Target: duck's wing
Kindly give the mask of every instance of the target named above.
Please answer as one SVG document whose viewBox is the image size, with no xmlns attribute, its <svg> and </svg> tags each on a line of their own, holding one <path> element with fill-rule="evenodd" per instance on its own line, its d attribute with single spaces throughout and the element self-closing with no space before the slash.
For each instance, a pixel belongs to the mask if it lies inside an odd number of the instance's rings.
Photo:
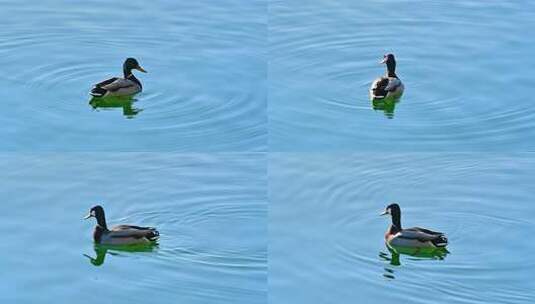
<svg viewBox="0 0 535 304">
<path fill-rule="evenodd" d="M 135 88 L 136 84 L 136 83 L 128 79 L 120 78 L 115 78 L 114 80 L 105 84 L 98 86 L 101 88 L 105 90 L 113 92 L 122 89 Z M 107 80 L 108 81 L 112 80 L 114 78 Z"/>
<path fill-rule="evenodd" d="M 394 91 L 401 85 L 401 81 L 397 78 L 391 77 L 386 78 L 388 79 L 387 85 L 385 86 L 384 90 L 388 92 Z"/>
<path fill-rule="evenodd" d="M 414 227 L 412 228 L 404 229 L 398 233 L 398 237 L 408 239 L 415 239 L 422 242 L 428 242 L 426 241 L 432 242 L 435 246 L 440 247 L 446 246 L 448 243 L 446 236 L 442 233 L 419 227 Z"/>
<path fill-rule="evenodd" d="M 113 77 L 109 79 L 108 79 L 94 85 L 95 88 L 101 88 L 103 86 L 108 85 L 112 83 L 118 79 L 120 78 L 116 77 Z"/>
<path fill-rule="evenodd" d="M 112 227 L 108 235 L 113 238 L 135 238 L 137 239 L 142 238 L 146 238 L 151 241 L 156 241 L 159 237 L 159 232 L 155 228 L 151 227 L 144 227 L 129 225 L 120 225 Z"/>
<path fill-rule="evenodd" d="M 400 232 L 399 233 L 399 237 L 403 238 L 412 239 L 416 239 L 422 241 L 431 241 L 436 239 L 443 235 L 443 233 L 431 231 L 431 230 L 426 229 L 418 227 L 414 227 L 412 228 L 404 229 Z"/>
<path fill-rule="evenodd" d="M 378 78 L 372 83 L 370 91 L 372 96 L 376 98 L 382 98 L 386 97 L 387 91 L 385 90 L 389 82 L 389 81 L 388 77 L 381 77 L 379 78 Z"/>
<path fill-rule="evenodd" d="M 408 229 L 413 230 L 425 233 L 431 235 L 445 235 L 441 232 L 433 231 L 425 228 L 417 227 L 413 227 Z"/>
</svg>

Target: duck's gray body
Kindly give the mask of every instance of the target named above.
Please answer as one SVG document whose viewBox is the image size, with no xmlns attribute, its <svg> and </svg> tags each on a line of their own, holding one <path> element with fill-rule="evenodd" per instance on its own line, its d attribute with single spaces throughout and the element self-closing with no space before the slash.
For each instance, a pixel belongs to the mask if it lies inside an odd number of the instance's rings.
<svg viewBox="0 0 535 304">
<path fill-rule="evenodd" d="M 397 247 L 426 248 L 442 248 L 448 245 L 447 237 L 443 233 L 419 227 L 403 229 L 401 225 L 401 212 L 398 204 L 390 204 L 382 214 L 391 214 L 392 222 L 385 234 L 385 240 L 389 246 Z"/>
<path fill-rule="evenodd" d="M 138 93 L 142 91 L 142 86 L 140 81 L 132 74 L 132 70 L 136 69 L 142 72 L 147 73 L 139 64 L 136 59 L 132 58 L 127 58 L 123 65 L 123 78 L 118 77 L 114 77 L 103 81 L 99 83 L 95 84 L 90 93 L 94 97 L 123 96 L 130 96 Z"/>
<path fill-rule="evenodd" d="M 142 86 L 138 79 L 132 75 L 128 78 L 122 78 L 114 77 L 96 84 L 93 88 L 90 93 L 93 96 L 97 97 L 120 96 L 128 96 L 136 94 L 142 91 Z"/>
<path fill-rule="evenodd" d="M 387 75 L 380 77 L 373 81 L 369 91 L 370 99 L 373 101 L 377 101 L 387 99 L 395 98 L 399 98 L 403 93 L 404 89 L 404 85 L 395 73 L 396 63 L 395 59 L 393 54 L 386 54 L 382 62 L 380 63 L 385 63 L 387 67 Z"/>
<path fill-rule="evenodd" d="M 112 227 L 110 230 L 104 229 L 97 225 L 92 236 L 96 244 L 117 245 L 144 244 L 149 244 L 158 240 L 159 236 L 159 232 L 153 227 L 143 227 L 128 225 L 120 225 Z"/>
<path fill-rule="evenodd" d="M 395 247 L 400 247 L 437 248 L 444 247 L 448 245 L 447 239 L 443 233 L 432 231 L 428 229 L 417 227 L 403 229 L 402 230 L 394 233 L 388 233 L 385 235 L 385 239 L 388 244 Z M 389 231 L 392 229 L 391 227 Z"/>
<path fill-rule="evenodd" d="M 372 101 L 382 100 L 380 99 L 398 98 L 402 95 L 404 90 L 404 86 L 402 82 L 398 78 L 394 77 L 383 76 L 383 77 L 378 78 L 372 83 L 369 94 Z"/>
<path fill-rule="evenodd" d="M 96 244 L 111 245 L 123 245 L 146 244 L 152 243 L 158 240 L 159 236 L 159 232 L 153 227 L 143 227 L 131 225 L 118 225 L 108 229 L 103 208 L 97 205 L 91 209 L 89 213 L 85 218 L 95 217 L 97 221 L 93 234 L 93 239 Z"/>
</svg>

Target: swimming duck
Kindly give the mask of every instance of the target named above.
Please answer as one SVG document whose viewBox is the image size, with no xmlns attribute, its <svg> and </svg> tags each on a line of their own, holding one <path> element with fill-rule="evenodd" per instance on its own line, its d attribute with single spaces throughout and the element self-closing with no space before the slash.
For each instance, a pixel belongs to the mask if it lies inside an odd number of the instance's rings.
<svg viewBox="0 0 535 304">
<path fill-rule="evenodd" d="M 392 222 L 385 235 L 385 239 L 388 245 L 396 247 L 428 248 L 439 248 L 446 247 L 448 243 L 446 236 L 442 233 L 418 227 L 403 229 L 400 222 L 401 214 L 399 204 L 394 203 L 387 206 L 385 210 L 381 215 L 391 214 Z"/>
<path fill-rule="evenodd" d="M 121 225 L 115 226 L 110 229 L 108 229 L 103 208 L 99 205 L 98 205 L 91 208 L 88 215 L 83 219 L 87 219 L 93 217 L 97 219 L 97 224 L 94 230 L 93 237 L 95 244 L 116 245 L 150 244 L 156 241 L 159 237 L 159 233 L 155 228 L 149 227 L 143 227 L 127 225 Z"/>
<path fill-rule="evenodd" d="M 370 100 L 375 101 L 390 98 L 399 98 L 402 94 L 404 90 L 404 86 L 401 81 L 395 73 L 396 63 L 395 59 L 393 54 L 386 54 L 380 64 L 386 63 L 387 71 L 386 75 L 376 79 L 372 84 L 369 92 L 370 94 Z"/>
<path fill-rule="evenodd" d="M 127 58 L 123 65 L 123 70 L 124 78 L 116 77 L 111 78 L 103 81 L 95 85 L 92 89 L 90 93 L 91 95 L 96 97 L 117 96 L 127 96 L 136 94 L 142 91 L 142 86 L 140 81 L 132 74 L 132 70 L 135 69 L 140 71 L 144 73 L 147 73 L 139 64 L 137 60 L 133 58 Z"/>
</svg>

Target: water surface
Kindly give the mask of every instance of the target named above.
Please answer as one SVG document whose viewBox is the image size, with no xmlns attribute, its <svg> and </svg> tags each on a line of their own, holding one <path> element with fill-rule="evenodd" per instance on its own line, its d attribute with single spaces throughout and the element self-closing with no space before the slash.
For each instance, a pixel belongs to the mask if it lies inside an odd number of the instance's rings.
<svg viewBox="0 0 535 304">
<path fill-rule="evenodd" d="M 535 154 L 518 154 L 509 156 L 464 154 L 360 154 L 276 154 L 269 157 L 270 204 L 269 261 L 269 287 L 270 303 L 523 303 L 533 303 L 535 299 L 535 284 L 532 278 L 535 263 L 531 255 L 535 248 L 530 240 L 535 231 L 535 208 L 532 202 L 535 173 Z M 402 225 L 426 227 L 446 233 L 449 239 L 448 254 L 444 256 L 394 255 L 384 246 L 384 235 L 390 219 L 378 216 L 389 202 L 398 202 L 402 209 Z"/>
<path fill-rule="evenodd" d="M 0 230 L 4 231 L 0 249 L 0 303 L 105 303 L 111 300 L 115 303 L 265 303 L 267 295 L 267 220 L 266 175 L 265 156 L 253 154 L 234 155 L 109 153 L 33 154 L 0 154 L 0 167 L 3 173 L 0 177 L 0 199 L 2 203 Z M 91 236 L 96 221 L 81 219 L 96 203 L 104 205 L 109 226 L 121 223 L 158 227 L 161 237 L 157 246 L 132 250 L 120 248 L 95 247 Z"/>
<path fill-rule="evenodd" d="M 379 150 L 410 151 L 534 151 L 535 143 L 526 139 L 535 137 L 535 113 L 530 88 L 535 87 L 535 79 L 529 75 L 535 64 L 535 44 L 527 35 L 528 29 L 535 27 L 535 3 L 531 1 L 426 1 L 404 0 L 357 1 L 345 0 L 323 1 L 290 1 L 270 1 L 269 38 L 269 91 L 270 149 L 277 151 L 375 151 Z M 368 90 L 372 81 L 385 73 L 385 66 L 377 64 L 386 52 L 393 52 L 397 59 L 397 73 L 405 85 L 405 93 L 398 104 L 375 110 L 368 99 Z"/>
<path fill-rule="evenodd" d="M 3 0 L 0 5 L 0 97 L 3 107 L 0 116 L 3 127 L 0 133 L 3 150 L 18 151 L 257 151 L 265 150 L 267 137 L 266 98 L 266 1 L 225 1 L 224 5 L 205 0 L 191 2 L 134 0 L 125 2 L 95 0 L 83 1 L 46 0 L 22 4 L 14 0 Z M 136 57 L 148 73 L 137 73 L 144 87 L 143 93 L 136 95 L 132 105 L 90 105 L 88 92 L 93 84 L 110 77 L 122 75 L 122 64 L 127 57 Z"/>
</svg>

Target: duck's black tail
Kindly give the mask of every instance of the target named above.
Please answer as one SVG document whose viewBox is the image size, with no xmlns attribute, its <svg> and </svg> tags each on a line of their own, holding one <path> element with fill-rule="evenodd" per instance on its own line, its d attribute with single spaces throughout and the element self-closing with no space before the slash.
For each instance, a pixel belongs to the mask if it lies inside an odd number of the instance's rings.
<svg viewBox="0 0 535 304">
<path fill-rule="evenodd" d="M 105 95 L 106 94 L 106 90 L 102 88 L 98 87 L 94 87 L 90 92 L 90 96 L 91 95 L 95 97 L 101 97 Z"/>
<path fill-rule="evenodd" d="M 432 242 L 436 247 L 446 247 L 448 243 L 448 240 L 446 236 L 445 235 L 441 235 L 437 236 Z"/>
<path fill-rule="evenodd" d="M 159 236 L 159 232 L 155 229 L 152 230 L 146 235 L 147 239 L 151 240 L 149 241 L 154 241 L 158 240 Z"/>
</svg>

